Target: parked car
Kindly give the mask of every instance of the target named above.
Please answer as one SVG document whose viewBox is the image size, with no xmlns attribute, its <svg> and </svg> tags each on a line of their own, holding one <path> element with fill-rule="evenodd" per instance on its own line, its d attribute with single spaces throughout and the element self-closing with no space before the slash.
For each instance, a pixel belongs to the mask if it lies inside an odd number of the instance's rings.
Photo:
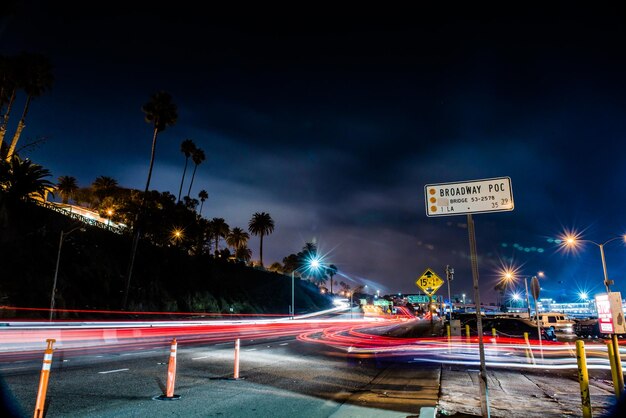
<svg viewBox="0 0 626 418">
<path fill-rule="evenodd" d="M 589 319 L 577 321 L 573 328 L 575 333 L 578 337 L 585 338 L 609 338 L 610 334 L 602 333 L 600 329 L 597 317 Z M 626 334 L 617 334 L 619 338 L 626 338 Z"/>
<path fill-rule="evenodd" d="M 482 320 L 483 335 L 491 336 L 494 328 L 497 336 L 515 338 L 524 338 L 524 333 L 528 333 L 529 339 L 538 339 L 538 330 L 536 324 L 524 318 L 508 317 L 494 317 L 484 316 Z M 541 327 L 541 336 L 542 340 L 551 341 L 558 341 L 553 327 Z M 464 323 L 470 326 L 470 332 L 475 336 L 477 331 L 476 321 L 476 317 L 469 319 Z"/>
<path fill-rule="evenodd" d="M 539 316 L 540 326 L 547 327 L 553 326 L 556 332 L 561 332 L 570 334 L 574 332 L 573 326 L 574 328 L 575 321 L 570 319 L 568 316 L 562 313 L 554 312 L 540 312 L 538 316 Z M 537 315 L 533 315 L 532 320 L 533 322 L 537 321 Z"/>
</svg>

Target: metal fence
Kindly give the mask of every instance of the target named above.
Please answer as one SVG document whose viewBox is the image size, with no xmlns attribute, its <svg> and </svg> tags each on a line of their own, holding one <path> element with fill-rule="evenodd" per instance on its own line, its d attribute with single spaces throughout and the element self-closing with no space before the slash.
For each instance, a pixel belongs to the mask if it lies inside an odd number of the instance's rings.
<svg viewBox="0 0 626 418">
<path fill-rule="evenodd" d="M 110 225 L 109 223 L 105 223 L 98 220 L 87 217 L 77 213 L 68 211 L 53 204 L 48 202 L 35 201 L 38 205 L 69 217 L 70 218 L 79 221 L 88 225 L 97 227 L 118 234 L 122 234 L 127 231 L 126 227 L 118 225 Z"/>
</svg>

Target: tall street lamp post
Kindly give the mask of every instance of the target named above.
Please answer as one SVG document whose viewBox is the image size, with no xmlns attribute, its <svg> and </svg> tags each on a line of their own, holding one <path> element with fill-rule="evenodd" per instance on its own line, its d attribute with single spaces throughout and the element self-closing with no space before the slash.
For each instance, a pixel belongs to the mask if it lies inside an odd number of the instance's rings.
<svg viewBox="0 0 626 418">
<path fill-rule="evenodd" d="M 601 257 L 604 280 L 604 284 L 606 288 L 607 295 L 610 299 L 610 285 L 614 284 L 613 280 L 609 280 L 607 270 L 604 250 L 604 246 L 609 243 L 616 240 L 621 239 L 626 243 L 626 234 L 614 237 L 602 243 L 597 243 L 591 240 L 583 239 L 579 239 L 576 234 L 566 234 L 563 244 L 568 247 L 575 248 L 577 244 L 586 242 L 591 243 L 599 247 Z M 614 359 L 617 371 L 618 369 L 617 378 L 618 382 L 616 387 L 616 391 L 620 396 L 624 390 L 624 376 L 622 372 L 621 359 L 619 351 L 619 346 L 617 336 L 614 332 L 611 336 L 614 349 Z"/>
<path fill-rule="evenodd" d="M 294 319 L 295 315 L 295 284 L 294 273 L 299 270 L 303 268 L 307 268 L 315 270 L 318 270 L 321 266 L 320 260 L 316 258 L 312 258 L 314 259 L 309 260 L 303 265 L 291 271 L 291 318 Z"/>
<path fill-rule="evenodd" d="M 82 226 L 77 226 L 66 233 L 62 229 L 60 236 L 58 251 L 52 289 L 51 293 L 51 297 L 49 317 L 49 321 L 52 321 L 53 317 L 54 307 L 55 303 L 56 289 L 58 274 L 62 246 L 64 238 L 76 230 L 80 229 L 81 231 L 85 231 L 85 228 Z"/>
<path fill-rule="evenodd" d="M 604 246 L 609 243 L 616 240 L 621 239 L 626 243 L 626 234 L 614 237 L 608 240 L 603 243 L 597 243 L 591 240 L 584 239 L 580 239 L 574 235 L 567 235 L 564 241 L 565 245 L 574 249 L 578 243 L 582 243 L 586 242 L 591 243 L 599 247 L 600 251 L 602 265 L 604 278 L 604 283 L 608 295 L 610 292 L 610 285 L 614 284 L 613 281 L 608 279 L 608 275 L 607 270 L 604 250 Z"/>
</svg>

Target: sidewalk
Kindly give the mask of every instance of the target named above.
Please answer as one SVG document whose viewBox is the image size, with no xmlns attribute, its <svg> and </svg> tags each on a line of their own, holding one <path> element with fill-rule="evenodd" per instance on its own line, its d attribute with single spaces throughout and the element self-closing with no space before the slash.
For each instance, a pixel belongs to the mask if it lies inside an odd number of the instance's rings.
<svg viewBox="0 0 626 418">
<path fill-rule="evenodd" d="M 515 418 L 582 416 L 580 388 L 575 371 L 525 371 L 494 369 L 487 369 L 488 396 L 491 416 Z M 467 416 L 453 414 L 466 414 L 472 416 L 481 416 L 478 377 L 478 370 L 463 370 L 443 366 L 441 374 L 441 387 L 438 405 L 438 413 L 442 416 Z M 604 416 L 615 402 L 613 387 L 609 371 L 590 371 L 590 394 L 593 416 Z"/>
</svg>

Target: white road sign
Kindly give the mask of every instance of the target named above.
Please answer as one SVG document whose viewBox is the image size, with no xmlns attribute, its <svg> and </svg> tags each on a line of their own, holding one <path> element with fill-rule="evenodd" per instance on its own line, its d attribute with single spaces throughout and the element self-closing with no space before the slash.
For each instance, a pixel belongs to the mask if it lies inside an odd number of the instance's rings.
<svg viewBox="0 0 626 418">
<path fill-rule="evenodd" d="M 448 183 L 432 184 L 425 186 L 425 200 L 427 216 L 447 216 L 474 213 L 509 211 L 514 210 L 514 204 L 510 178 L 506 177 Z"/>
</svg>

